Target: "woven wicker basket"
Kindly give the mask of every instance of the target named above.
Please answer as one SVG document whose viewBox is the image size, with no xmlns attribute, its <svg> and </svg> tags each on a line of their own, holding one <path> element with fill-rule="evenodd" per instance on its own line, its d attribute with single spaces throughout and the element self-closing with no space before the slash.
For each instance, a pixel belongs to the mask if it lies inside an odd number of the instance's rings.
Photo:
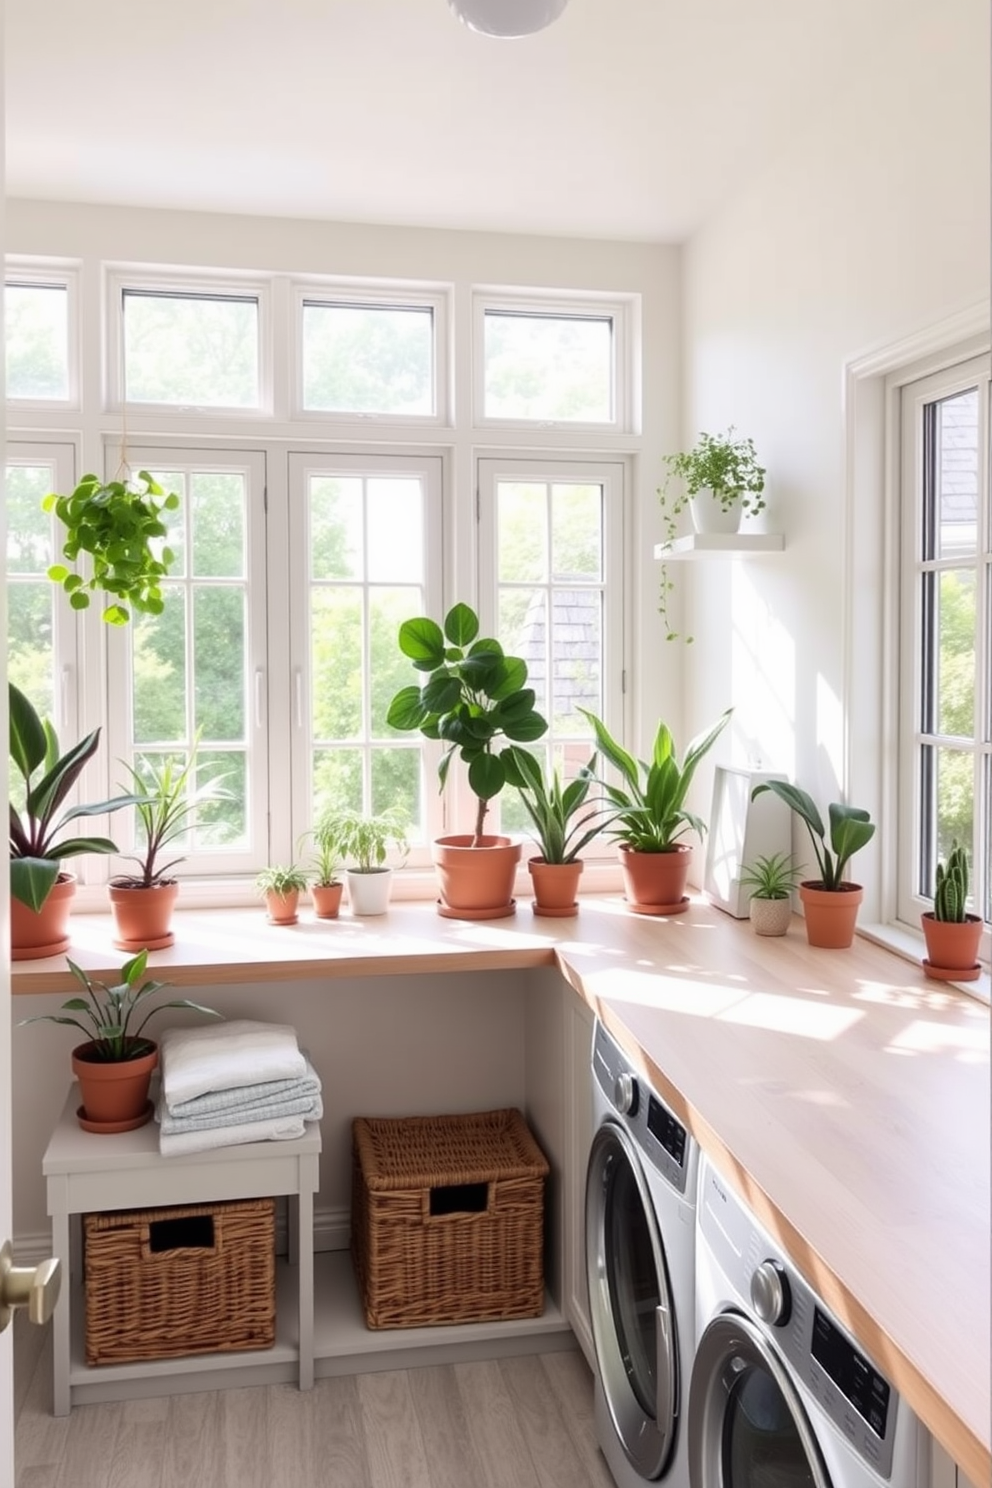
<svg viewBox="0 0 992 1488">
<path fill-rule="evenodd" d="M 357 1118 L 353 1126 L 352 1256 L 369 1328 L 407 1327 L 540 1316 L 543 1311 L 543 1193 L 549 1166 L 518 1110 L 507 1109 L 478 1114 L 389 1120 Z"/>
<path fill-rule="evenodd" d="M 87 1365 L 176 1357 L 189 1354 L 263 1349 L 273 1346 L 275 1334 L 274 1198 L 258 1200 L 84 1215 L 85 1353 Z"/>
</svg>

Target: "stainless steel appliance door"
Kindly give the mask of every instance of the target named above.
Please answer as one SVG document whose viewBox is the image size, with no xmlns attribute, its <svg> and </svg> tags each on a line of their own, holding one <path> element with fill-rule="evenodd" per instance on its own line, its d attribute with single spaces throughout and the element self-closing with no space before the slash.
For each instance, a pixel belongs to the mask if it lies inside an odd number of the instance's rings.
<svg viewBox="0 0 992 1488">
<path fill-rule="evenodd" d="M 712 1319 L 698 1343 L 691 1377 L 688 1414 L 688 1454 L 691 1488 L 833 1488 L 803 1405 L 788 1372 L 772 1345 L 750 1319 L 731 1310 Z"/>
<path fill-rule="evenodd" d="M 592 1329 L 602 1388 L 616 1434 L 631 1464 L 646 1481 L 662 1476 L 673 1451 L 678 1419 L 679 1393 L 677 1334 L 663 1246 L 646 1180 L 634 1145 L 623 1127 L 607 1120 L 598 1129 L 591 1148 L 586 1185 L 586 1250 Z"/>
</svg>

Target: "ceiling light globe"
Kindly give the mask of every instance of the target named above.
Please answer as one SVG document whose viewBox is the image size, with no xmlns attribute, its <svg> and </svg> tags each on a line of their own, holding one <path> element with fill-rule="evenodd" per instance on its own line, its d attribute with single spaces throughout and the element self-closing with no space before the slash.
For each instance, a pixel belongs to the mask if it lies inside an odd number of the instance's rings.
<svg viewBox="0 0 992 1488">
<path fill-rule="evenodd" d="M 568 0 L 448 0 L 450 9 L 470 29 L 484 35 L 508 39 L 518 38 L 538 32 L 556 20 L 566 7 Z"/>
</svg>

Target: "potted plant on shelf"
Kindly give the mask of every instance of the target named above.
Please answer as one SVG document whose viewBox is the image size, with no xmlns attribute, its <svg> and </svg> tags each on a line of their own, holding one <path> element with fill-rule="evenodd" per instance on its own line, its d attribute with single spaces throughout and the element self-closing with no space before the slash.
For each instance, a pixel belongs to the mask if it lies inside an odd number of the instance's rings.
<svg viewBox="0 0 992 1488">
<path fill-rule="evenodd" d="M 804 907 L 807 939 L 810 945 L 827 948 L 848 948 L 853 941 L 858 909 L 863 899 L 863 887 L 845 879 L 844 875 L 851 858 L 872 839 L 875 829 L 867 811 L 837 802 L 829 804 L 830 843 L 828 848 L 824 823 L 816 805 L 806 791 L 785 781 L 772 779 L 758 784 L 751 793 L 752 800 L 765 791 L 770 791 L 784 801 L 804 822 L 814 849 L 820 877 L 800 882 L 799 895 Z"/>
<path fill-rule="evenodd" d="M 665 480 L 658 491 L 665 531 L 662 550 L 670 549 L 678 533 L 678 519 L 688 505 L 695 529 L 699 533 L 733 533 L 738 531 L 742 517 L 763 511 L 766 471 L 758 462 L 753 441 L 749 438 L 734 439 L 735 430 L 732 425 L 724 435 L 712 435 L 702 432 L 692 450 L 662 457 L 667 469 Z M 663 563 L 658 607 L 665 623 L 667 640 L 677 639 L 668 619 L 668 601 L 673 585 Z M 675 481 L 681 482 L 680 489 L 673 491 Z"/>
<path fill-rule="evenodd" d="M 443 627 L 425 616 L 406 621 L 399 629 L 399 646 L 418 672 L 430 674 L 423 686 L 410 685 L 395 695 L 387 712 L 387 724 L 401 731 L 419 730 L 429 739 L 441 741 L 445 747 L 437 770 L 443 791 L 453 759 L 458 756 L 468 768 L 468 782 L 477 802 L 473 833 L 442 836 L 432 846 L 440 883 L 439 913 L 452 918 L 483 919 L 503 917 L 514 913 L 513 884 L 522 846 L 505 836 L 483 832 L 488 806 L 507 784 L 505 753 L 512 743 L 533 743 L 547 731 L 547 721 L 535 709 L 535 691 L 527 686 L 527 665 L 521 658 L 506 655 L 497 639 L 479 637 L 479 618 L 466 604 L 456 604 L 445 617 Z"/>
<path fill-rule="evenodd" d="M 65 590 L 74 609 L 86 609 L 91 602 L 87 590 L 101 590 L 114 600 L 103 609 L 102 620 L 117 627 L 128 623 L 131 614 L 127 606 L 154 615 L 163 612 L 161 585 L 173 560 L 173 552 L 162 542 L 168 532 L 162 513 L 179 509 L 180 499 L 175 492 L 166 492 L 145 469 L 134 478 L 123 460 L 119 479 L 107 482 L 92 474 L 85 474 L 69 496 L 51 492 L 42 499 L 43 510 L 53 513 L 66 526 L 67 534 L 61 553 L 74 566 L 83 552 L 89 556 L 89 578 L 62 563 L 50 566 L 47 576 Z"/>
<path fill-rule="evenodd" d="M 69 944 L 68 918 L 76 883 L 75 875 L 61 870 L 62 859 L 86 853 L 115 853 L 117 845 L 106 837 L 66 835 L 66 828 L 75 820 L 111 812 L 135 802 L 136 796 L 127 795 L 89 805 L 78 805 L 62 810 L 64 802 L 99 746 L 99 727 L 63 754 L 51 721 L 42 721 L 31 702 L 13 683 L 9 683 L 9 751 L 14 773 L 20 777 L 20 786 L 9 806 L 9 832 L 12 960 L 35 959 L 63 953 Z"/>
<path fill-rule="evenodd" d="M 227 794 L 220 785 L 221 775 L 214 773 L 201 781 L 197 781 L 197 755 L 200 737 L 197 733 L 185 764 L 170 754 L 158 760 L 144 755 L 135 767 L 122 760 L 137 793 L 135 809 L 143 840 L 140 854 L 127 855 L 138 865 L 136 873 L 116 875 L 110 882 L 109 895 L 116 928 L 114 946 L 129 951 L 164 948 L 175 943 L 171 923 L 179 883 L 169 872 L 185 859 L 182 854 L 163 863 L 158 860 L 164 849 L 188 832 L 195 823 L 200 806 Z"/>
<path fill-rule="evenodd" d="M 590 802 L 588 811 L 579 815 L 586 803 L 593 780 L 594 754 L 575 779 L 564 785 L 557 767 L 546 774 L 538 758 L 518 746 L 514 746 L 503 755 L 509 785 L 516 788 L 533 825 L 533 835 L 540 849 L 540 855 L 530 858 L 527 865 L 534 888 L 533 913 L 542 916 L 571 916 L 578 910 L 576 894 L 583 867 L 579 854 L 602 830 L 604 823 L 604 805 L 601 800 Z"/>
<path fill-rule="evenodd" d="M 345 884 L 339 873 L 344 854 L 337 826 L 336 813 L 325 813 L 307 835 L 313 843 L 313 858 L 309 876 L 309 888 L 314 904 L 315 914 L 318 919 L 337 919 L 339 912 Z"/>
<path fill-rule="evenodd" d="M 271 924 L 283 926 L 297 923 L 299 896 L 307 887 L 309 879 L 306 870 L 293 864 L 288 866 L 273 865 L 265 868 L 257 876 L 255 882 L 257 891 L 266 901 L 268 919 Z"/>
<path fill-rule="evenodd" d="M 153 1107 L 148 1099 L 149 1083 L 158 1058 L 157 1043 L 141 1035 L 151 1017 L 168 1008 L 186 1008 L 212 1018 L 222 1016 L 214 1010 L 184 998 L 146 1008 L 141 1005 L 168 984 L 151 980 L 143 981 L 148 953 L 145 948 L 121 967 L 119 983 L 110 986 L 87 975 L 80 967 L 67 957 L 68 967 L 85 992 L 62 1003 L 62 1015 L 48 1013 L 23 1020 L 24 1024 L 44 1021 L 74 1026 L 86 1036 L 86 1041 L 72 1051 L 72 1071 L 80 1085 L 82 1104 L 77 1115 L 81 1126 L 88 1131 L 109 1134 L 138 1128 L 150 1119 Z M 134 1028 L 131 1023 L 140 1007 L 144 1015 Z"/>
<path fill-rule="evenodd" d="M 765 936 L 782 936 L 787 932 L 792 916 L 792 894 L 798 887 L 801 871 L 791 854 L 781 852 L 770 855 L 756 857 L 752 863 L 743 865 L 739 880 L 741 886 L 752 889 L 749 904 L 749 919 L 756 933 Z"/>
<path fill-rule="evenodd" d="M 707 825 L 684 805 L 696 769 L 729 721 L 732 709 L 727 709 L 714 725 L 691 741 L 679 765 L 671 732 L 665 723 L 659 723 L 650 761 L 636 760 L 612 737 L 601 720 L 585 710 L 581 710 L 592 723 L 600 753 L 621 774 L 622 785 L 601 781 L 612 816 L 607 830 L 617 843 L 628 907 L 637 914 L 668 915 L 687 909 L 689 901 L 684 891 L 693 848 L 679 840 L 691 829 L 703 836 Z"/>
<path fill-rule="evenodd" d="M 937 863 L 933 910 L 922 913 L 921 920 L 927 951 L 923 964 L 926 974 L 938 980 L 972 981 L 977 979 L 981 972 L 978 954 L 983 925 L 979 916 L 967 912 L 970 875 L 966 851 L 954 840 L 945 862 Z"/>
<path fill-rule="evenodd" d="M 389 902 L 392 880 L 392 868 L 385 863 L 391 844 L 404 856 L 408 850 L 405 825 L 396 813 L 386 812 L 379 815 L 365 815 L 353 810 L 343 810 L 329 820 L 346 862 L 346 878 L 351 909 L 354 915 L 376 915 L 385 913 Z"/>
</svg>

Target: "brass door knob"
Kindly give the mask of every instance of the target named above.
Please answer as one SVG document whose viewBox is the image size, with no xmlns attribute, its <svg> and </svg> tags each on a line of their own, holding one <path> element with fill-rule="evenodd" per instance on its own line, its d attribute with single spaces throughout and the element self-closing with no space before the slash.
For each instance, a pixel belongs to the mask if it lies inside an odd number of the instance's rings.
<svg viewBox="0 0 992 1488">
<path fill-rule="evenodd" d="M 47 1323 L 52 1316 L 59 1296 L 61 1284 L 61 1264 L 56 1258 L 49 1258 L 32 1267 L 18 1267 L 14 1265 L 11 1244 L 6 1240 L 0 1250 L 0 1333 L 8 1326 L 15 1308 L 27 1306 L 30 1322 L 37 1324 Z"/>
</svg>

